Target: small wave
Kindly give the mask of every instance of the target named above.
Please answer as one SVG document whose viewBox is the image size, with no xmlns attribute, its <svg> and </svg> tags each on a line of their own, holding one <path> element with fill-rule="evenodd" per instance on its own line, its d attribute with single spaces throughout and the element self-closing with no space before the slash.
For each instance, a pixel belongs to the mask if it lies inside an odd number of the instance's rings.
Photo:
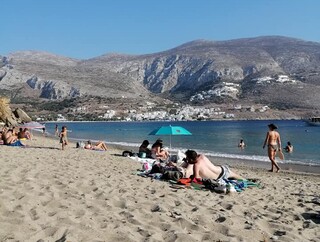
<svg viewBox="0 0 320 242">
<path fill-rule="evenodd" d="M 141 145 L 140 143 L 136 143 L 120 142 L 107 142 L 108 144 L 113 145 L 117 145 L 127 147 L 134 147 L 138 150 L 140 145 Z"/>
</svg>

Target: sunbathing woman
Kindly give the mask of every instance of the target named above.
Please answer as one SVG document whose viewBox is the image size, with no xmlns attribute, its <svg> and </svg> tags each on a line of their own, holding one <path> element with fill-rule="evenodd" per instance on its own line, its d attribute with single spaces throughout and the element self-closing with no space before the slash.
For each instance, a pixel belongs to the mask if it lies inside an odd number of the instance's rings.
<svg viewBox="0 0 320 242">
<path fill-rule="evenodd" d="M 97 142 L 97 144 L 96 145 L 92 145 L 91 141 L 89 140 L 85 146 L 83 147 L 86 149 L 95 150 L 106 151 L 107 149 L 107 147 L 105 143 L 101 141 Z"/>
</svg>

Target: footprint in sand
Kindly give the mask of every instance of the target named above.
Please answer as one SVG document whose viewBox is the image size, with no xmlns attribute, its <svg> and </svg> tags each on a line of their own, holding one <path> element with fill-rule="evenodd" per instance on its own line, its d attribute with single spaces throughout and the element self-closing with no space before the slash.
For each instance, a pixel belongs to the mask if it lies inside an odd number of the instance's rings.
<svg viewBox="0 0 320 242">
<path fill-rule="evenodd" d="M 33 220 L 38 220 L 39 218 L 39 217 L 35 208 L 32 208 L 29 212 L 30 218 Z"/>
</svg>

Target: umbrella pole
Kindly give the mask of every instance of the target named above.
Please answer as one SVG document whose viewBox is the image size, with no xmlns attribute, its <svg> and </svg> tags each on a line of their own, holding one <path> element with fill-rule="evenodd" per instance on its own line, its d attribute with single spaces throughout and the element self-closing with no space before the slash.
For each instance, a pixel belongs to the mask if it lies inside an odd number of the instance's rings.
<svg viewBox="0 0 320 242">
<path fill-rule="evenodd" d="M 170 152 L 171 150 L 171 137 L 172 135 L 170 133 Z"/>
</svg>

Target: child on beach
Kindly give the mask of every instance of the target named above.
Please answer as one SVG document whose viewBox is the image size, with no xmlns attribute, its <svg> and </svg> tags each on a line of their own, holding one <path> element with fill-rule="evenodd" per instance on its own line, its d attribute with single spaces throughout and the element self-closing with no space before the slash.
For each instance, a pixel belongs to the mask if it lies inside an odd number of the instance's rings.
<svg viewBox="0 0 320 242">
<path fill-rule="evenodd" d="M 65 147 L 68 143 L 67 134 L 67 127 L 65 126 L 63 126 L 60 134 L 60 142 L 62 145 L 62 149 L 63 151 Z"/>
</svg>

